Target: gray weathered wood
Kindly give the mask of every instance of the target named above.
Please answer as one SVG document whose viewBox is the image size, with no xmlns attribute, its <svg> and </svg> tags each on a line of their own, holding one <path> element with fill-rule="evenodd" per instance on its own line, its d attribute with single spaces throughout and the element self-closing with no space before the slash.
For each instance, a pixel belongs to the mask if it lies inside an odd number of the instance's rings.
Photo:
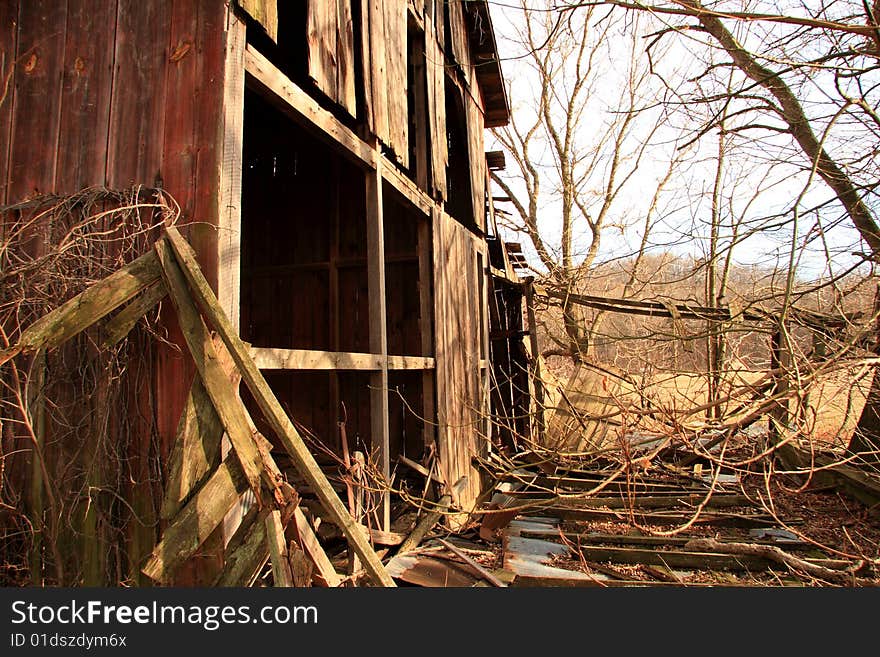
<svg viewBox="0 0 880 657">
<path fill-rule="evenodd" d="M 157 581 L 164 583 L 169 581 L 177 567 L 192 555 L 212 533 L 222 521 L 227 511 L 237 502 L 239 495 L 247 489 L 247 480 L 238 464 L 230 457 L 225 460 L 204 485 L 182 509 L 163 533 L 162 539 L 153 551 L 142 570 L 144 574 Z"/>
</svg>

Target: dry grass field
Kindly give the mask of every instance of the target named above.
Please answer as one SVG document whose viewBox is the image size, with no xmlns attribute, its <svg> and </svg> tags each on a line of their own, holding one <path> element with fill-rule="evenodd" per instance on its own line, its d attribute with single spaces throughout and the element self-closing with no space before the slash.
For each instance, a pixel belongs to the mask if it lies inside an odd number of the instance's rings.
<svg viewBox="0 0 880 657">
<path fill-rule="evenodd" d="M 629 376 L 610 367 L 584 364 L 575 368 L 550 363 L 548 368 L 554 375 L 548 398 L 551 408 L 548 437 L 559 447 L 577 450 L 603 446 L 622 426 L 635 431 L 663 431 L 663 426 L 675 425 L 684 430 L 699 429 L 707 418 L 702 408 L 708 403 L 707 379 L 704 373 L 658 374 L 647 380 L 637 376 Z M 799 422 L 802 436 L 832 446 L 847 446 L 865 401 L 871 381 L 870 371 L 841 369 L 818 378 L 800 400 L 791 399 L 791 408 L 802 407 Z M 742 370 L 726 371 L 721 384 L 721 396 L 730 400 L 721 406 L 728 421 L 744 416 L 744 412 L 734 413 L 738 406 L 748 400 L 751 388 L 769 380 L 765 371 Z M 766 429 L 768 420 L 762 419 L 755 424 L 757 430 Z M 645 415 L 645 409 L 654 409 L 653 415 Z"/>
</svg>

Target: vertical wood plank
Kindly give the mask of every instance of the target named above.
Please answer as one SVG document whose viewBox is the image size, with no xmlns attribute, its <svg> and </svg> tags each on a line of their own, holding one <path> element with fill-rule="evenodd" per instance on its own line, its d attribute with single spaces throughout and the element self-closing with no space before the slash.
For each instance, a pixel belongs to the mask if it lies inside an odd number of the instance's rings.
<svg viewBox="0 0 880 657">
<path fill-rule="evenodd" d="M 356 118 L 355 62 L 352 0 L 338 0 L 337 36 L 336 40 L 337 44 L 337 90 L 339 102 L 352 116 Z"/>
<path fill-rule="evenodd" d="M 474 218 L 480 230 L 485 231 L 486 227 L 486 190 L 487 174 L 483 136 L 484 128 L 484 121 L 483 114 L 475 99 L 469 93 L 464 94 L 467 123 L 467 132 L 472 196 Z"/>
<path fill-rule="evenodd" d="M 238 330 L 240 326 L 240 284 L 242 175 L 244 120 L 244 59 L 246 35 L 246 25 L 230 8 L 227 12 L 226 35 L 226 55 L 224 69 L 222 132 L 222 147 L 217 215 L 218 219 L 217 249 L 218 273 L 218 298 L 233 327 Z"/>
<path fill-rule="evenodd" d="M 368 8 L 369 55 L 370 83 L 367 92 L 371 99 L 372 121 L 371 126 L 375 135 L 387 143 L 390 134 L 389 113 L 386 90 L 389 82 L 387 68 L 387 60 L 385 50 L 387 41 L 385 32 L 386 24 L 385 18 L 386 0 L 365 0 L 364 8 Z"/>
<path fill-rule="evenodd" d="M 258 23 L 262 26 L 272 40 L 277 42 L 278 38 L 278 21 L 277 0 L 238 0 L 238 5 Z"/>
<path fill-rule="evenodd" d="M 54 191 L 62 96 L 61 89 L 67 18 L 67 3 L 50 0 L 31 0 L 20 5 L 18 32 L 17 57 L 13 106 L 11 151 L 8 166 L 8 200 L 15 202 L 38 193 L 50 193 Z"/>
<path fill-rule="evenodd" d="M 421 341 L 421 356 L 434 356 L 434 319 L 432 273 L 432 217 L 426 219 L 420 219 L 418 227 L 419 305 L 420 309 L 419 322 Z M 422 414 L 425 421 L 423 425 L 423 440 L 426 447 L 435 443 L 435 427 L 433 423 L 435 411 L 435 389 L 434 385 L 435 375 L 434 371 L 425 371 L 422 375 L 422 387 L 423 403 Z"/>
<path fill-rule="evenodd" d="M 197 34 L 199 19 L 199 0 L 191 1 L 176 0 L 170 3 L 170 29 L 163 37 L 166 55 L 161 59 L 161 70 L 164 76 L 165 94 L 174 107 L 173 111 L 165 112 L 161 169 L 163 185 L 179 204 L 183 221 L 194 220 L 194 208 L 196 180 L 196 136 L 195 131 L 197 107 L 194 91 L 201 83 L 203 58 L 198 54 Z"/>
<path fill-rule="evenodd" d="M 446 130 L 445 77 L 443 53 L 438 43 L 434 26 L 426 17 L 425 51 L 426 98 L 429 123 L 428 129 L 429 149 L 431 156 L 431 181 L 433 193 L 438 200 L 446 200 L 446 168 L 448 161 L 448 148 Z"/>
<path fill-rule="evenodd" d="M 414 130 L 413 139 L 415 147 L 413 167 L 415 171 L 415 182 L 421 190 L 428 191 L 428 185 L 430 164 L 429 123 L 432 119 L 428 111 L 427 91 L 428 75 L 425 63 L 425 34 L 419 31 L 414 34 L 411 44 L 409 55 L 413 70 L 413 110 L 414 117 L 410 117 L 410 128 Z"/>
<path fill-rule="evenodd" d="M 407 61 L 407 0 L 385 0 L 385 34 L 388 45 L 385 49 L 387 77 L 387 84 L 383 91 L 387 94 L 388 122 L 389 130 L 385 140 L 392 149 L 398 162 L 405 168 L 409 166 L 408 129 L 409 123 L 408 108 Z"/>
<path fill-rule="evenodd" d="M 19 4 L 17 0 L 0 3 L 0 173 L 0 204 L 8 204 L 7 192 L 10 150 L 12 138 L 11 132 L 15 89 Z M 4 234 L 0 226 L 0 235 Z"/>
<path fill-rule="evenodd" d="M 370 381 L 371 415 L 371 435 L 374 448 L 378 448 L 379 468 L 387 480 L 390 475 L 390 453 L 388 389 L 386 308 L 385 287 L 385 262 L 381 158 L 377 158 L 376 171 L 367 173 L 366 199 L 367 221 L 367 254 L 370 342 L 370 351 L 383 357 L 381 371 L 371 374 Z M 383 529 L 390 532 L 390 497 L 386 492 L 380 495 Z"/>
<path fill-rule="evenodd" d="M 436 377 L 438 426 L 437 441 L 441 474 L 451 488 L 463 475 L 468 477 L 467 485 L 452 493 L 457 506 L 466 509 L 472 505 L 479 493 L 479 475 L 470 462 L 471 455 L 476 454 L 479 445 L 477 434 L 481 430 L 479 412 L 482 407 L 480 360 L 481 350 L 479 325 L 481 320 L 478 299 L 480 295 L 476 271 L 475 242 L 470 232 L 451 217 L 438 211 L 435 227 L 436 232 L 434 257 L 435 287 L 435 316 L 442 319 L 436 325 Z"/>
<path fill-rule="evenodd" d="M 450 33 L 450 39 L 452 47 L 452 55 L 455 61 L 461 66 L 464 71 L 468 70 L 470 62 L 470 52 L 467 28 L 464 13 L 464 3 L 459 1 L 444 2 L 447 9 L 447 15 L 448 21 L 446 28 Z"/>
<path fill-rule="evenodd" d="M 244 57 L 229 49 L 227 26 L 228 3 L 219 3 L 214 0 L 198 0 L 199 8 L 195 47 L 201 72 L 195 87 L 189 92 L 195 106 L 193 148 L 195 155 L 194 188 L 192 206 L 195 223 L 188 229 L 191 244 L 198 254 L 202 268 L 212 285 L 218 286 L 219 253 L 218 244 L 220 239 L 219 220 L 220 172 L 226 137 L 226 125 L 223 120 L 226 80 L 225 75 L 227 57 Z M 168 98 L 173 112 L 175 99 Z M 195 0 L 174 0 L 188 2 Z"/>
<path fill-rule="evenodd" d="M 68 0 L 68 26 L 65 46 L 59 142 L 57 156 L 56 192 L 61 194 L 74 192 L 84 187 L 104 184 L 105 180 L 114 49 L 115 24 L 117 8 L 117 0 Z"/>
<path fill-rule="evenodd" d="M 161 175 L 165 115 L 165 64 L 167 57 L 167 36 L 170 30 L 169 2 L 139 3 L 120 2 L 117 13 L 116 45 L 110 117 L 107 175 L 108 185 L 113 188 L 123 188 L 135 183 L 152 186 Z"/>
<path fill-rule="evenodd" d="M 335 102 L 340 102 L 337 83 L 337 41 L 338 9 L 337 2 L 324 0 L 308 0 L 307 9 L 308 74 L 322 92 Z"/>
</svg>

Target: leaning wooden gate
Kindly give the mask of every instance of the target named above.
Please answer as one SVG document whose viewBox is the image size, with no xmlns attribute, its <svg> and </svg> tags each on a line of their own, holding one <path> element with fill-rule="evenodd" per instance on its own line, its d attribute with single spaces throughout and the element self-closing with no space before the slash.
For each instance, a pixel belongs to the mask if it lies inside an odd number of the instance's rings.
<svg viewBox="0 0 880 657">
<path fill-rule="evenodd" d="M 349 514 L 250 356 L 248 348 L 235 331 L 198 266 L 192 249 L 174 227 L 168 227 L 153 249 L 55 309 L 24 330 L 17 344 L 0 353 L 0 365 L 16 355 L 57 347 L 120 307 L 125 306 L 112 320 L 114 332 L 124 332 L 166 295 L 170 298 L 197 371 L 180 421 L 170 459 L 161 516 L 170 521 L 141 571 L 159 583 L 170 583 L 176 570 L 197 553 L 248 489 L 252 491 L 258 503 L 228 544 L 223 568 L 214 585 L 248 585 L 270 558 L 275 585 L 309 584 L 339 586 L 340 579 L 303 515 L 295 489 L 285 481 L 271 455 L 268 441 L 257 430 L 237 392 L 239 380 L 247 386 L 264 418 L 282 444 L 302 478 L 314 490 L 332 521 L 340 527 L 372 580 L 381 586 L 395 586 L 370 544 L 367 533 Z M 222 452 L 223 435 L 228 436 L 231 449 L 224 458 Z M 289 525 L 292 541 L 288 544 L 285 532 Z"/>
</svg>

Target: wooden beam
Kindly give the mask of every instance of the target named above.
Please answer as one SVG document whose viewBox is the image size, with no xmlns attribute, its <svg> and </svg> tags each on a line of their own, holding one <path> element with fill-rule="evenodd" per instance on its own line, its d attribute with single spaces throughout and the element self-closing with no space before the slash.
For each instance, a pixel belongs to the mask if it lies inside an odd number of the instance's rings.
<svg viewBox="0 0 880 657">
<path fill-rule="evenodd" d="M 390 370 L 431 370 L 435 368 L 435 359 L 431 357 L 403 356 L 392 356 L 390 355 L 386 357 L 387 367 Z"/>
<path fill-rule="evenodd" d="M 315 128 L 330 144 L 340 148 L 352 159 L 369 169 L 375 169 L 376 151 L 363 141 L 329 112 L 320 107 L 316 101 L 309 96 L 252 46 L 248 45 L 245 51 L 245 70 L 254 83 L 254 89 L 283 109 L 287 115 L 306 126 Z"/>
<path fill-rule="evenodd" d="M 248 350 L 229 322 L 197 264 L 192 250 L 175 228 L 171 227 L 166 230 L 171 244 L 182 265 L 195 297 L 223 340 L 266 420 L 289 455 L 298 471 L 315 493 L 335 524 L 341 528 L 363 561 L 365 568 L 375 582 L 381 585 L 391 587 L 395 584 L 323 473 L 300 435 L 283 409 L 249 354 Z"/>
<path fill-rule="evenodd" d="M 95 284 L 36 321 L 23 331 L 17 343 L 8 349 L 0 352 L 0 365 L 21 353 L 32 353 L 42 348 L 50 349 L 58 346 L 87 328 L 133 298 L 142 290 L 158 281 L 161 276 L 161 268 L 155 253 L 150 251 Z"/>
<path fill-rule="evenodd" d="M 219 417 L 224 426 L 247 479 L 258 500 L 262 500 L 261 478 L 266 479 L 270 491 L 278 485 L 269 470 L 265 468 L 261 454 L 255 442 L 241 401 L 220 364 L 220 358 L 205 325 L 188 292 L 186 281 L 166 242 L 163 238 L 154 245 L 160 260 L 167 287 L 176 310 L 180 327 L 200 377 Z"/>
<path fill-rule="evenodd" d="M 106 336 L 103 343 L 106 348 L 110 348 L 125 338 L 134 327 L 139 319 L 151 310 L 168 294 L 164 284 L 160 281 L 145 290 L 130 303 L 105 324 Z"/>
<path fill-rule="evenodd" d="M 337 352 L 297 349 L 259 348 L 251 348 L 250 353 L 259 369 L 268 369 L 291 370 L 296 369 L 319 370 L 381 370 L 383 357 L 379 354 L 356 353 L 350 352 Z"/>
<path fill-rule="evenodd" d="M 352 352 L 340 352 L 298 349 L 265 348 L 251 347 L 250 354 L 259 369 L 293 370 L 297 369 L 310 370 L 351 370 L 378 371 L 383 369 L 383 364 L 387 363 L 387 368 L 393 370 L 432 370 L 435 366 L 435 358 L 416 356 L 383 356 L 379 354 Z"/>
<path fill-rule="evenodd" d="M 266 537 L 272 568 L 274 587 L 293 587 L 293 582 L 288 555 L 287 542 L 281 520 L 281 512 L 277 508 L 268 514 L 265 519 Z"/>
<path fill-rule="evenodd" d="M 160 517 L 169 521 L 177 514 L 183 503 L 221 461 L 223 425 L 199 376 L 196 376 L 191 386 L 178 426 L 167 468 L 168 472 Z M 237 387 L 240 377 L 219 337 L 213 337 L 215 347 L 219 345 L 218 354 L 221 359 L 221 365 L 232 385 Z"/>
<path fill-rule="evenodd" d="M 380 155 L 383 179 L 387 182 L 407 200 L 419 211 L 425 215 L 429 215 L 433 206 L 433 202 L 431 198 L 414 183 L 402 174 L 391 161 L 387 159 L 384 155 Z"/>
<path fill-rule="evenodd" d="M 230 456 L 219 467 L 200 490 L 183 508 L 163 533 L 162 539 L 153 551 L 142 571 L 147 576 L 162 583 L 168 582 L 173 575 L 176 568 L 196 552 L 196 551 L 222 521 L 227 511 L 238 501 L 239 495 L 247 489 L 248 482 L 239 466 Z"/>
<path fill-rule="evenodd" d="M 631 498 L 624 495 L 599 497 L 585 497 L 577 501 L 578 508 L 599 508 L 618 509 L 639 508 L 661 509 L 674 507 L 689 506 L 694 508 L 705 500 L 705 494 L 683 495 L 649 495 L 635 494 Z M 753 506 L 749 498 L 743 495 L 714 494 L 704 503 L 704 508 L 723 508 Z M 512 491 L 507 494 L 521 501 L 531 500 L 554 499 L 557 495 L 550 491 Z"/>
<path fill-rule="evenodd" d="M 776 520 L 768 514 L 740 514 L 719 512 L 717 513 L 701 513 L 693 523 L 697 525 L 707 525 L 743 527 L 772 527 L 778 524 Z M 568 521 L 625 521 L 629 519 L 626 511 L 621 511 L 597 509 L 576 509 L 561 507 L 541 507 L 535 511 L 542 516 L 554 517 Z M 670 525 L 681 524 L 690 520 L 692 514 L 686 511 L 671 513 L 667 513 L 662 512 L 635 512 L 636 519 L 641 523 L 646 523 L 662 525 Z M 797 520 L 789 520 L 789 525 Z"/>
<path fill-rule="evenodd" d="M 384 230 L 383 211 L 382 178 L 384 169 L 380 158 L 375 173 L 367 174 L 366 189 L 367 240 L 367 264 L 370 350 L 382 356 L 381 369 L 370 376 L 371 422 L 371 436 L 372 446 L 377 449 L 379 462 L 378 467 L 386 482 L 390 482 L 390 442 L 387 347 L 386 307 Z M 390 496 L 387 491 L 379 491 L 382 530 L 390 531 Z"/>
<path fill-rule="evenodd" d="M 525 538 L 536 538 L 543 539 L 564 537 L 576 543 L 645 546 L 684 546 L 695 538 L 691 536 L 656 536 L 629 534 L 611 534 L 596 532 L 588 532 L 562 531 L 557 528 L 535 529 L 521 529 L 518 534 Z M 803 548 L 809 548 L 812 544 L 798 539 L 776 539 L 770 538 L 762 539 L 750 538 L 751 542 L 757 544 L 784 546 L 790 549 Z M 727 542 L 741 540 L 737 538 L 720 538 L 719 542 Z"/>
<path fill-rule="evenodd" d="M 602 546 L 579 546 L 575 549 L 588 561 L 607 562 L 622 564 L 645 564 L 666 566 L 672 568 L 692 568 L 738 570 L 765 570 L 779 564 L 762 552 L 736 554 L 702 551 L 684 551 Z M 834 568 L 839 570 L 851 565 L 851 561 L 822 559 L 798 560 L 826 569 Z M 759 546 L 764 550 L 779 550 L 771 546 Z M 731 549 L 735 546 L 744 544 L 736 543 L 728 545 Z M 724 544 L 718 543 L 719 549 L 724 549 Z"/>
</svg>

